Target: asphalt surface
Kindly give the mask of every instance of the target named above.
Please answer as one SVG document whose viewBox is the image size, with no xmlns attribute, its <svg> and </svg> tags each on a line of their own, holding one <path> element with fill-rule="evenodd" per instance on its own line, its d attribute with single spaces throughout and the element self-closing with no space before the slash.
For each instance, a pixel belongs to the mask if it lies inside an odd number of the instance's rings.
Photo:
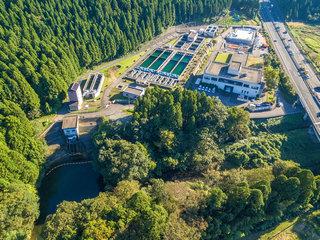
<svg viewBox="0 0 320 240">
<path fill-rule="evenodd" d="M 261 15 L 264 28 L 270 37 L 275 50 L 281 62 L 284 69 L 290 78 L 300 98 L 300 100 L 309 117 L 310 118 L 319 138 L 320 134 L 320 120 L 317 115 L 320 111 L 319 106 L 312 92 L 314 87 L 320 86 L 320 83 L 309 63 L 308 65 L 304 56 L 291 38 L 289 34 L 285 34 L 286 30 L 286 27 L 279 11 L 273 2 L 272 4 L 268 1 L 261 1 L 260 15 Z M 311 78 L 305 81 L 300 74 L 298 68 L 302 64 L 308 71 Z M 289 41 L 290 43 L 290 49 L 285 48 Z M 293 56 L 290 56 L 289 49 L 293 52 Z"/>
</svg>

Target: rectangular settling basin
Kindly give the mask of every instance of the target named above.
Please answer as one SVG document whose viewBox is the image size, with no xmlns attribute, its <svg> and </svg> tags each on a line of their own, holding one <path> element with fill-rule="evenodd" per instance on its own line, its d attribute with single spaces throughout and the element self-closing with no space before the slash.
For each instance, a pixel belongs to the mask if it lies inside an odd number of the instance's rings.
<svg viewBox="0 0 320 240">
<path fill-rule="evenodd" d="M 171 73 L 171 72 L 175 67 L 179 61 L 183 56 L 184 55 L 180 53 L 176 53 L 172 58 L 166 65 L 162 70 L 162 71 L 167 73 Z"/>
<path fill-rule="evenodd" d="M 185 55 L 180 62 L 175 68 L 172 73 L 177 75 L 180 76 L 185 69 L 192 58 L 193 57 L 189 55 Z"/>
<path fill-rule="evenodd" d="M 158 57 L 163 53 L 163 50 L 159 49 L 158 49 L 152 53 L 140 66 L 146 68 L 150 67 L 150 66 L 157 58 Z"/>
<path fill-rule="evenodd" d="M 170 51 L 166 51 L 161 54 L 163 55 L 160 55 L 160 56 L 149 68 L 154 70 L 158 70 L 159 68 L 166 60 L 172 52 Z"/>
</svg>

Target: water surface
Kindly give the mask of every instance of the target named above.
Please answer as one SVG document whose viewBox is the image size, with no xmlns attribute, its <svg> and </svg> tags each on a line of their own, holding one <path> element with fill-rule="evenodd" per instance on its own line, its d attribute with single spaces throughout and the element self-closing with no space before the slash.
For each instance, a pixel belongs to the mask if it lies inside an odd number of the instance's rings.
<svg viewBox="0 0 320 240">
<path fill-rule="evenodd" d="M 39 224 L 43 223 L 47 215 L 55 212 L 57 208 L 57 205 L 64 201 L 76 201 L 78 202 L 85 199 L 97 197 L 101 189 L 99 182 L 100 176 L 93 168 L 91 163 L 86 163 L 84 164 L 63 166 L 56 169 L 43 179 L 42 184 L 39 190 L 40 200 L 40 213 Z"/>
</svg>

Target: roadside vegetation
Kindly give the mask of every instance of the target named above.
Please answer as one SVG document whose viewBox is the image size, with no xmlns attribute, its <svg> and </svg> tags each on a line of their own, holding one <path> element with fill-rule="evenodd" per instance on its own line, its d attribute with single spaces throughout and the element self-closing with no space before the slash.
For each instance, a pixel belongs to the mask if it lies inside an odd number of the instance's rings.
<svg viewBox="0 0 320 240">
<path fill-rule="evenodd" d="M 316 240 L 320 238 L 320 214 L 319 210 L 313 212 L 299 217 L 295 217 L 289 220 L 285 221 L 280 224 L 275 228 L 273 230 L 269 231 L 261 236 L 259 240 L 269 240 L 267 239 L 280 240 L 284 239 L 297 240 L 305 239 L 312 240 Z"/>
<path fill-rule="evenodd" d="M 268 94 L 271 95 L 272 93 L 274 94 L 277 89 L 280 89 L 283 94 L 284 98 L 290 103 L 294 103 L 297 99 L 297 94 L 289 78 L 283 70 L 279 61 L 276 54 L 272 48 L 269 49 L 269 54 L 265 56 L 264 71 Z M 269 44 L 271 46 L 270 41 Z"/>
<path fill-rule="evenodd" d="M 288 25 L 292 34 L 299 44 L 302 49 L 316 68 L 319 73 L 320 71 L 320 25 L 313 25 L 306 23 L 293 22 L 289 22 Z"/>
<path fill-rule="evenodd" d="M 278 134 L 282 136 L 284 140 L 282 143 L 281 152 L 281 159 L 287 160 L 291 160 L 301 165 L 302 167 L 307 168 L 312 170 L 316 173 L 320 173 L 319 160 L 320 162 L 320 144 L 316 140 L 311 138 L 309 132 L 309 126 L 308 122 L 303 119 L 303 114 L 295 114 L 282 117 L 275 118 L 263 121 L 257 121 L 256 123 L 259 131 L 263 131 L 274 134 Z"/>
</svg>

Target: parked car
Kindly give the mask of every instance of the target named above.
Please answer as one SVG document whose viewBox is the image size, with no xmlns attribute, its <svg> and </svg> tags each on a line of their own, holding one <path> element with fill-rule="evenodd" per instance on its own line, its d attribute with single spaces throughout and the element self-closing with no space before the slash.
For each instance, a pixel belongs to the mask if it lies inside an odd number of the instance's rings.
<svg viewBox="0 0 320 240">
<path fill-rule="evenodd" d="M 272 110 L 272 104 L 268 102 L 264 102 L 259 104 L 254 104 L 250 103 L 247 107 L 247 111 L 248 110 L 251 112 L 259 112 L 268 111 Z"/>
</svg>

